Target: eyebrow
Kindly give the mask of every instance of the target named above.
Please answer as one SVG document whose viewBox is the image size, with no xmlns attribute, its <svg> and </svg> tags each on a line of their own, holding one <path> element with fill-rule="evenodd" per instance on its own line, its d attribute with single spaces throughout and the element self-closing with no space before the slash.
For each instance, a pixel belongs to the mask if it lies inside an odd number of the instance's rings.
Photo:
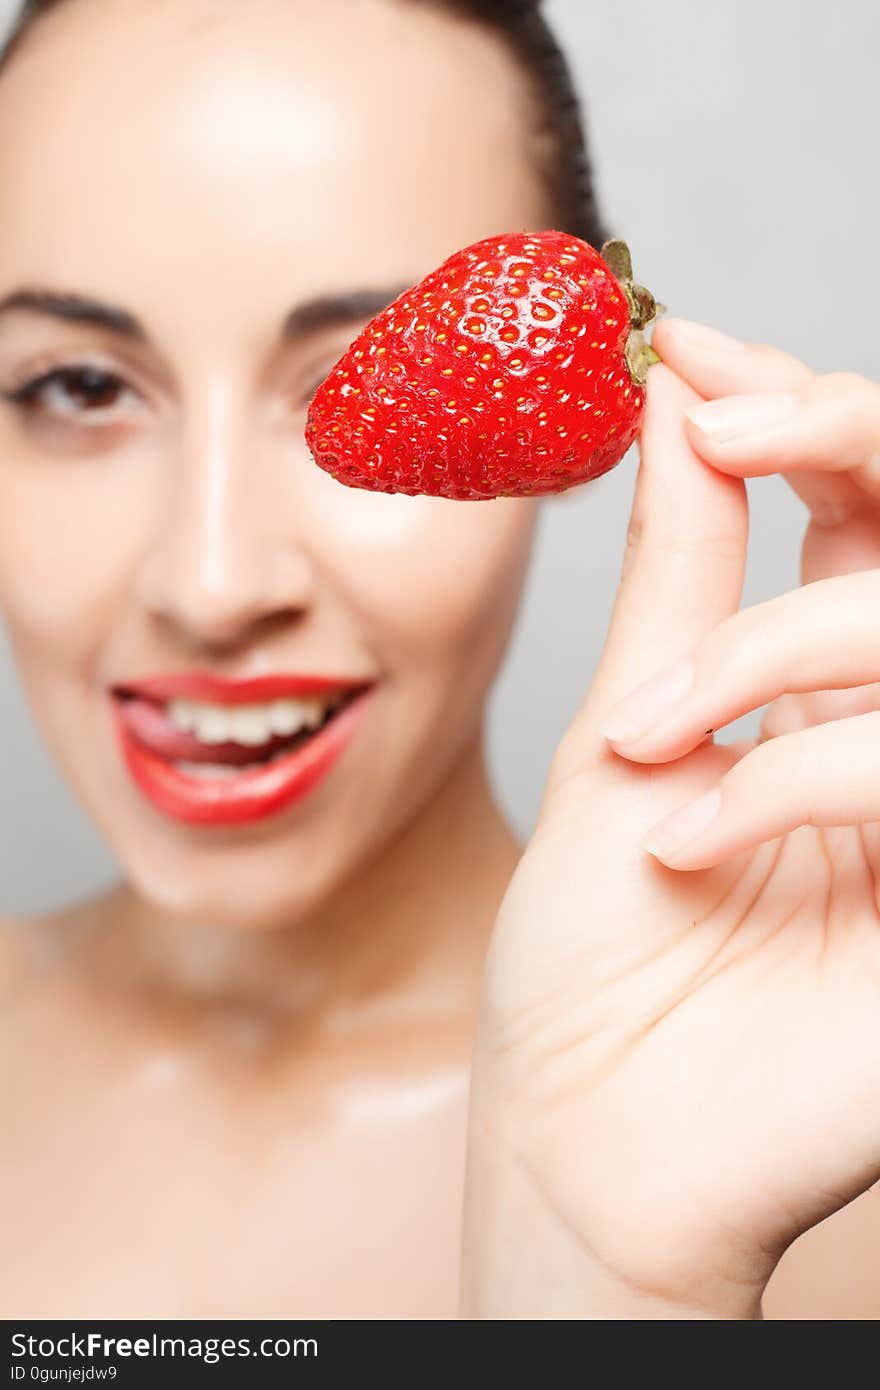
<svg viewBox="0 0 880 1390">
<path fill-rule="evenodd" d="M 144 329 L 133 316 L 126 311 L 102 302 L 75 294 L 36 289 L 24 288 L 11 293 L 0 301 L 0 315 L 15 311 L 24 311 L 71 322 L 87 324 L 104 328 L 126 338 L 143 340 L 147 337 Z"/>
<path fill-rule="evenodd" d="M 0 299 L 0 316 L 16 311 L 22 311 L 73 323 L 99 327 L 130 340 L 145 342 L 149 335 L 137 318 L 125 309 L 79 294 L 35 288 L 22 288 Z M 404 291 L 405 285 L 387 288 L 371 288 L 313 297 L 298 304 L 289 312 L 283 322 L 281 335 L 282 341 L 296 341 L 320 330 L 369 319 L 386 307 Z"/>
<path fill-rule="evenodd" d="M 292 340 L 325 328 L 339 326 L 372 318 L 406 290 L 405 284 L 388 288 L 371 288 L 313 298 L 294 307 L 287 316 L 282 331 L 283 340 Z"/>
</svg>

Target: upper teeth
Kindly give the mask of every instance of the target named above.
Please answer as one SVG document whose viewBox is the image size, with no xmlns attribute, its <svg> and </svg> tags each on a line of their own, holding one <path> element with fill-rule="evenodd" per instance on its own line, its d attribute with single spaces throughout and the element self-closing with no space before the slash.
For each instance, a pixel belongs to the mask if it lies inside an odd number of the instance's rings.
<svg viewBox="0 0 880 1390">
<path fill-rule="evenodd" d="M 167 713 L 170 720 L 178 729 L 193 733 L 200 743 L 211 744 L 233 742 L 252 747 L 264 744 L 275 735 L 292 736 L 304 728 L 315 728 L 321 723 L 328 708 L 339 701 L 339 695 L 329 698 L 283 698 L 268 703 L 231 706 L 210 704 L 188 699 L 172 699 L 167 706 Z"/>
</svg>

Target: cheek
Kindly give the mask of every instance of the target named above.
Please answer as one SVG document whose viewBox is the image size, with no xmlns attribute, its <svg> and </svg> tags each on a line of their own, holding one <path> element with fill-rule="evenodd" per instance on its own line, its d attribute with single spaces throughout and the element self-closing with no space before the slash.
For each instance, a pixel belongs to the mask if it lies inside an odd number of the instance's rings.
<svg viewBox="0 0 880 1390">
<path fill-rule="evenodd" d="M 24 655 L 33 652 L 63 662 L 92 653 L 111 630 L 130 583 L 133 556 L 137 557 L 148 500 L 142 496 L 142 482 L 124 469 L 102 467 L 100 461 L 52 462 L 0 458 L 0 603 L 15 644 Z"/>
<path fill-rule="evenodd" d="M 531 547 L 538 502 L 514 499 L 467 503 L 431 498 L 381 494 L 343 486 L 315 467 L 309 474 L 310 504 L 321 514 L 315 531 L 322 536 L 323 563 L 332 563 L 336 581 L 345 584 L 347 603 L 361 615 L 364 625 L 397 661 L 429 662 L 453 656 L 469 658 L 484 647 L 495 651 L 505 643 Z"/>
</svg>

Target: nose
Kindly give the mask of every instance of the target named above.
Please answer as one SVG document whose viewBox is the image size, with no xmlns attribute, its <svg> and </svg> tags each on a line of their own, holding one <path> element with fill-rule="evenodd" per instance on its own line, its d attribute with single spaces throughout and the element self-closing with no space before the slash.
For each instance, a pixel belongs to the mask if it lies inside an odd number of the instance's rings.
<svg viewBox="0 0 880 1390">
<path fill-rule="evenodd" d="M 172 627 L 192 647 L 227 649 L 253 639 L 253 631 L 300 619 L 313 603 L 315 578 L 309 555 L 299 542 L 290 499 L 278 494 L 284 490 L 277 465 L 277 452 L 256 438 L 245 408 L 228 385 L 214 383 L 188 409 L 175 445 L 163 458 L 162 495 L 149 548 L 141 568 L 139 598 L 152 617 Z"/>
</svg>

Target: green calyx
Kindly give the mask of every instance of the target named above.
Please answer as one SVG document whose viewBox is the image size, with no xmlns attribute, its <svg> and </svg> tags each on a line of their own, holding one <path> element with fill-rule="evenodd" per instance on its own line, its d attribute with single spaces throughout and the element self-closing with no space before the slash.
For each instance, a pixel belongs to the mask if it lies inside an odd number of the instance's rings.
<svg viewBox="0 0 880 1390">
<path fill-rule="evenodd" d="M 657 302 L 650 291 L 633 280 L 632 262 L 629 248 L 625 241 L 616 238 L 605 242 L 601 248 L 600 254 L 620 284 L 628 305 L 631 325 L 624 353 L 628 369 L 634 382 L 643 387 L 647 378 L 647 369 L 653 363 L 661 360 L 644 336 L 644 331 L 665 310 L 665 306 Z"/>
</svg>

